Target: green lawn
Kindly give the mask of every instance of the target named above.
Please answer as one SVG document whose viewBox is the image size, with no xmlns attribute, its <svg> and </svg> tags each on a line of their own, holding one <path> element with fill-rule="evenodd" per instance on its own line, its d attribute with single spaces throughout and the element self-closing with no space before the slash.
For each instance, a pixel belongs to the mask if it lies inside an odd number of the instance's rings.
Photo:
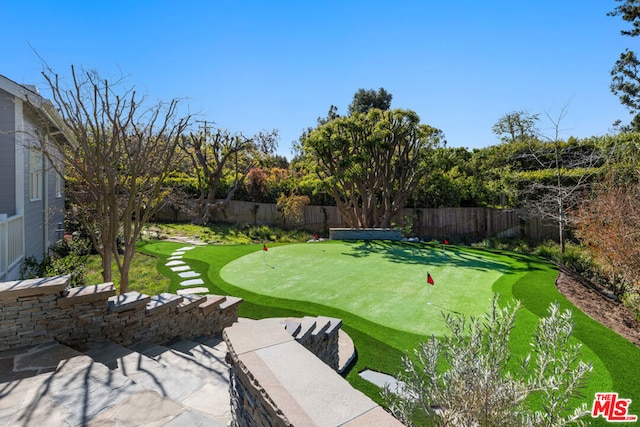
<svg viewBox="0 0 640 427">
<path fill-rule="evenodd" d="M 253 318 L 312 315 L 324 315 L 343 319 L 343 329 L 352 337 L 358 351 L 357 362 L 346 378 L 355 386 L 380 403 L 379 389 L 356 375 L 365 368 L 395 374 L 401 369 L 401 357 L 429 335 L 441 335 L 444 331 L 441 312 L 451 312 L 477 316 L 485 311 L 494 292 L 501 293 L 503 303 L 517 297 L 522 303 L 512 340 L 515 359 L 529 350 L 528 342 L 540 316 L 544 316 L 550 302 L 558 301 L 563 308 L 574 308 L 575 341 L 583 344 L 583 359 L 594 362 L 594 370 L 583 400 L 590 407 L 595 392 L 614 391 L 634 402 L 629 409 L 632 414 L 640 414 L 640 349 L 578 311 L 555 289 L 554 282 L 558 272 L 554 266 L 536 257 L 510 253 L 449 246 L 444 257 L 441 246 L 424 244 L 357 243 L 323 242 L 324 243 L 270 245 L 267 252 L 262 251 L 262 245 L 202 246 L 187 252 L 183 259 L 195 270 L 200 272 L 211 292 L 242 297 L 245 301 L 240 307 L 240 315 Z M 151 241 L 141 246 L 142 251 L 159 256 L 158 270 L 171 279 L 170 291 L 174 292 L 181 287 L 177 275 L 163 264 L 172 251 L 185 245 Z M 427 304 L 427 270 L 437 283 L 431 289 L 431 305 Z"/>
<path fill-rule="evenodd" d="M 315 302 L 354 314 L 366 320 L 401 331 L 424 335 L 442 335 L 446 328 L 441 314 L 443 310 L 481 316 L 490 305 L 493 283 L 505 272 L 511 270 L 508 260 L 494 260 L 472 253 L 449 249 L 444 253 L 440 248 L 411 245 L 395 245 L 382 243 L 328 244 L 324 243 L 287 245 L 273 248 L 266 252 L 256 252 L 237 259 L 225 265 L 220 272 L 221 280 L 245 290 L 276 298 Z M 427 272 L 432 275 L 438 286 L 427 285 Z M 427 304 L 429 291 L 431 304 Z"/>
</svg>

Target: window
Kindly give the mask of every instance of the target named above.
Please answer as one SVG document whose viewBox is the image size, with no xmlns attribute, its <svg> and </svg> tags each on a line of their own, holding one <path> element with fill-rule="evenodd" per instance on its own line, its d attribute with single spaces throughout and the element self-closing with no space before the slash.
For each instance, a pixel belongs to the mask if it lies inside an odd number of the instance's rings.
<svg viewBox="0 0 640 427">
<path fill-rule="evenodd" d="M 30 191 L 30 197 L 31 201 L 41 200 L 43 193 L 43 156 L 41 151 L 34 149 L 30 149 L 29 154 L 29 169 Z"/>
<path fill-rule="evenodd" d="M 55 175 L 55 194 L 57 198 L 58 198 L 62 197 L 64 186 L 64 181 L 62 176 L 58 171 L 54 171 Z M 62 172 L 62 168 L 58 168 L 59 171 Z"/>
</svg>

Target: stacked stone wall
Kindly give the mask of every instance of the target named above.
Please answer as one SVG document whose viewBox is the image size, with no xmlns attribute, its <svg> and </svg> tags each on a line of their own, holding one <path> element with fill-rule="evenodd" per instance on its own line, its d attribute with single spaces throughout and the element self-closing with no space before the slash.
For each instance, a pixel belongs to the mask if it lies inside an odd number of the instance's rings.
<svg viewBox="0 0 640 427">
<path fill-rule="evenodd" d="M 57 277 L 46 279 L 34 279 L 12 282 L 0 283 L 0 351 L 39 344 L 53 340 L 82 351 L 86 350 L 98 342 L 107 340 L 126 346 L 144 341 L 163 343 L 175 338 L 192 338 L 203 335 L 216 335 L 237 320 L 237 308 L 242 299 L 211 295 L 204 296 L 196 295 L 179 296 L 165 293 L 151 297 L 135 292 L 115 296 L 115 287 L 110 283 L 79 288 L 68 288 L 69 277 Z"/>
</svg>

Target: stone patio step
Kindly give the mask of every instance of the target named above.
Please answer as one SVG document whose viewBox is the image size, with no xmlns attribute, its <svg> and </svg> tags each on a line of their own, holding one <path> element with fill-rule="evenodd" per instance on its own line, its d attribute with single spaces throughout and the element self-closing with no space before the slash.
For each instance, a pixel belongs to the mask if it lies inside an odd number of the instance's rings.
<svg viewBox="0 0 640 427">
<path fill-rule="evenodd" d="M 231 420 L 231 411 L 229 385 L 229 367 L 224 360 L 226 356 L 226 344 L 213 341 L 215 347 L 211 347 L 205 344 L 187 340 L 173 342 L 169 347 L 148 343 L 142 343 L 131 348 L 153 359 L 166 367 L 177 376 L 189 375 L 201 378 L 204 382 L 201 388 L 182 401 L 184 405 L 202 412 L 219 422 L 225 424 Z"/>
<path fill-rule="evenodd" d="M 168 345 L 170 349 L 189 355 L 200 363 L 219 372 L 228 373 L 229 366 L 225 361 L 227 354 L 227 348 L 226 344 L 223 340 L 213 337 L 201 337 L 194 340 L 183 339 L 173 342 Z"/>
<path fill-rule="evenodd" d="M 155 391 L 160 395 L 180 402 L 203 386 L 205 381 L 198 377 L 181 372 L 177 373 L 149 357 L 111 342 L 106 342 L 92 348 L 85 353 L 96 361 L 102 363 L 114 371 L 126 376 L 144 388 Z"/>
<path fill-rule="evenodd" d="M 228 366 L 224 361 L 225 354 L 218 357 L 201 357 L 196 350 L 194 354 L 169 347 L 155 344 L 142 343 L 131 348 L 151 358 L 164 365 L 173 369 L 181 370 L 199 375 L 212 376 L 211 378 L 217 378 L 228 384 Z M 196 346 L 188 343 L 180 344 L 177 342 L 172 345 L 183 349 Z M 212 349 L 208 351 L 214 354 L 220 354 Z"/>
<path fill-rule="evenodd" d="M 30 378 L 28 390 L 20 395 L 13 395 L 14 413 L 7 425 L 29 426 L 34 425 L 43 426 L 66 425 L 74 426 L 86 424 L 97 417 L 101 412 L 110 407 L 124 402 L 144 389 L 126 377 L 112 372 L 105 366 L 84 355 L 79 355 L 60 361 L 56 370 Z"/>
</svg>

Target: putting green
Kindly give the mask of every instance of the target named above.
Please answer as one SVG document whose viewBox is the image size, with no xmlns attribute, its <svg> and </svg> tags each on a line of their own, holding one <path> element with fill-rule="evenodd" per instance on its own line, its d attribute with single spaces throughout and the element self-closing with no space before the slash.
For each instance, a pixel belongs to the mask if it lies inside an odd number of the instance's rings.
<svg viewBox="0 0 640 427">
<path fill-rule="evenodd" d="M 343 310 L 384 326 L 421 335 L 442 335 L 446 330 L 441 312 L 462 313 L 473 316 L 481 316 L 488 310 L 493 294 L 492 285 L 503 276 L 514 272 L 514 262 L 507 257 L 448 247 L 444 253 L 442 247 L 404 244 L 341 242 L 285 245 L 271 248 L 267 252 L 259 251 L 243 256 L 225 265 L 220 272 L 221 279 L 233 285 L 260 294 L 281 298 L 318 303 Z M 428 271 L 436 282 L 434 286 L 426 284 Z"/>
</svg>

